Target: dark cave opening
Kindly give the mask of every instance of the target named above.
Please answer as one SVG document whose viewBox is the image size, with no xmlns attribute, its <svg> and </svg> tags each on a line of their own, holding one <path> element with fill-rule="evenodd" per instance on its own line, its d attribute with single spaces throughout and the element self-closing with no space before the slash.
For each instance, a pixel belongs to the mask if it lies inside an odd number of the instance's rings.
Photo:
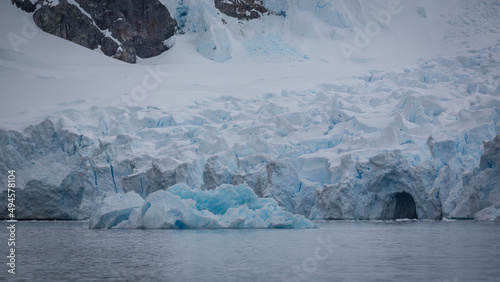
<svg viewBox="0 0 500 282">
<path fill-rule="evenodd" d="M 412 196 L 409 194 L 405 192 L 400 192 L 402 193 L 396 193 L 394 196 L 395 205 L 394 210 L 393 219 L 406 219 L 404 218 L 413 219 L 418 219 L 418 217 L 416 211 L 416 205 L 414 200 Z"/>
<path fill-rule="evenodd" d="M 409 193 L 405 192 L 398 192 L 400 193 L 395 193 L 391 195 L 390 201 L 386 204 L 382 212 L 381 219 L 387 220 L 406 219 L 419 219 L 416 210 L 416 205 L 413 197 Z"/>
</svg>

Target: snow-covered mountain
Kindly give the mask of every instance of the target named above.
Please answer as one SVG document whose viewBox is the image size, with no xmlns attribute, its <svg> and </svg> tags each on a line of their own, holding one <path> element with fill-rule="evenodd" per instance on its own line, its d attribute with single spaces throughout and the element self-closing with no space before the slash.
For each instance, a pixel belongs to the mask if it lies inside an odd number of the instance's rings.
<svg viewBox="0 0 500 282">
<path fill-rule="evenodd" d="M 17 178 L 16 212 L 17 218 L 40 219 L 87 219 L 98 202 L 107 196 L 134 191 L 142 197 L 182 182 L 195 189 L 210 190 L 225 184 L 248 185 L 260 197 L 274 198 L 287 211 L 315 219 L 470 218 L 500 220 L 499 152 L 500 116 L 500 1 L 293 1 L 275 0 L 257 1 L 267 10 L 248 20 L 229 16 L 217 9 L 215 1 L 161 0 L 177 23 L 177 33 L 165 43 L 171 48 L 160 55 L 128 64 L 105 56 L 100 48 L 91 50 L 44 32 L 38 28 L 31 15 L 5 1 L 0 4 L 0 83 L 2 90 L 0 109 L 0 176 L 7 179 L 7 170 L 15 169 Z M 0 217 L 7 218 L 7 212 L 3 210 Z"/>
</svg>

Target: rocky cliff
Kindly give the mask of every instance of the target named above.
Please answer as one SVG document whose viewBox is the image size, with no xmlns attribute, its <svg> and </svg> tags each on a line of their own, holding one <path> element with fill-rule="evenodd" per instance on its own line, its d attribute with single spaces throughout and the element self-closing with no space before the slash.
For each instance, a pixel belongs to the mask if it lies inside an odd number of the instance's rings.
<svg viewBox="0 0 500 282">
<path fill-rule="evenodd" d="M 218 9 L 223 13 L 231 17 L 248 20 L 258 18 L 264 13 L 269 11 L 265 8 L 262 0 L 214 0 L 215 6 Z"/>
<path fill-rule="evenodd" d="M 107 0 L 102 1 L 94 0 L 67 0 L 53 1 L 39 0 L 35 1 L 27 0 L 11 0 L 17 7 L 27 12 L 32 13 L 35 24 L 41 29 L 46 32 L 91 49 L 99 49 L 106 55 L 130 63 L 135 63 L 138 58 L 148 58 L 156 56 L 169 49 L 170 45 L 164 42 L 173 36 L 176 31 L 178 24 L 172 17 L 168 9 L 159 0 L 129 0 L 125 1 Z M 227 16 L 248 20 L 258 18 L 263 14 L 268 12 L 261 0 L 214 0 L 215 7 Z M 184 10 L 180 12 L 184 18 L 187 12 Z M 181 25 L 185 19 L 177 18 Z"/>
<path fill-rule="evenodd" d="M 134 64 L 138 58 L 147 58 L 159 55 L 168 49 L 165 41 L 174 35 L 177 24 L 170 14 L 166 7 L 157 0 L 100 1 L 94 0 L 72 0 L 46 1 L 40 0 L 35 3 L 28 0 L 12 0 L 13 4 L 27 12 L 33 12 L 33 18 L 36 25 L 44 31 L 91 49 L 100 48 L 104 54 Z"/>
</svg>

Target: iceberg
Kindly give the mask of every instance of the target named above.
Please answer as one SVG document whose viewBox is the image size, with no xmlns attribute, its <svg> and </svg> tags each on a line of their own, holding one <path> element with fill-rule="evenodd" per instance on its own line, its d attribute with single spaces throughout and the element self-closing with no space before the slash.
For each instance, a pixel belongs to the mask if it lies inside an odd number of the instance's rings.
<svg viewBox="0 0 500 282">
<path fill-rule="evenodd" d="M 303 216 L 289 213 L 272 198 L 258 198 L 252 189 L 246 185 L 222 185 L 213 190 L 205 190 L 194 189 L 182 183 L 173 186 L 166 190 L 160 190 L 150 194 L 144 200 L 134 191 L 105 198 L 101 203 L 97 205 L 90 219 L 90 229 L 113 228 L 124 228 L 135 229 L 139 228 L 154 229 L 268 229 L 274 228 L 287 229 L 296 229 L 315 228 L 315 224 Z"/>
<path fill-rule="evenodd" d="M 129 216 L 133 209 L 141 206 L 144 200 L 135 192 L 130 192 L 125 194 L 117 194 L 106 198 L 100 203 L 96 207 L 90 219 L 90 224 L 92 229 L 110 228 L 129 218 Z"/>
</svg>

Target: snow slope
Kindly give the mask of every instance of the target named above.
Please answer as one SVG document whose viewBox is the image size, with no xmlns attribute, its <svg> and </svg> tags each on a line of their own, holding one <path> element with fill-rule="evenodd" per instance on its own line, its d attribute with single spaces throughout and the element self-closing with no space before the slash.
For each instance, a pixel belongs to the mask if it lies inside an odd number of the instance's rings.
<svg viewBox="0 0 500 282">
<path fill-rule="evenodd" d="M 261 19 L 241 22 L 218 13 L 211 1 L 162 1 L 183 25 L 172 49 L 159 56 L 130 65 L 44 33 L 34 27 L 31 17 L 6 1 L 1 3 L 0 80 L 2 99 L 0 106 L 1 175 L 14 168 L 18 177 L 20 218 L 87 219 L 96 203 L 106 196 L 133 190 L 144 198 L 152 193 L 182 182 L 196 189 L 213 189 L 224 184 L 247 184 L 261 197 L 272 197 L 287 210 L 311 218 L 391 218 L 391 204 L 396 194 L 406 192 L 414 198 L 418 218 L 473 218 L 475 213 L 500 201 L 496 187 L 471 208 L 461 176 L 479 166 L 483 141 L 492 140 L 500 131 L 500 35 L 500 5 L 498 1 L 402 1 L 399 5 L 394 1 L 265 1 L 270 10 L 287 16 L 264 15 Z M 361 32 L 373 34 L 364 44 L 355 45 Z M 354 46 L 356 52 L 347 57 L 341 46 Z M 373 21 L 388 12 L 391 19 L 380 22 Z"/>
</svg>

